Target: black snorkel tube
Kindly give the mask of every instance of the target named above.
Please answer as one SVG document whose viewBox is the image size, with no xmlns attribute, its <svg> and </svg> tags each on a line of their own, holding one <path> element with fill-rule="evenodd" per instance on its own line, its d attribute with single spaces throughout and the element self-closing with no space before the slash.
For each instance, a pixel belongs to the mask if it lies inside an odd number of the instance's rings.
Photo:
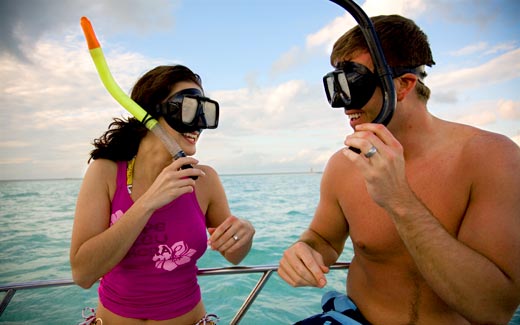
<svg viewBox="0 0 520 325">
<path fill-rule="evenodd" d="M 393 115 L 396 105 L 396 97 L 395 88 L 393 83 L 392 72 L 386 61 L 379 39 L 372 22 L 363 10 L 352 0 L 329 0 L 337 4 L 349 12 L 357 22 L 367 43 L 368 47 L 374 66 L 375 73 L 379 78 L 382 86 L 383 96 L 383 104 L 379 113 L 372 123 L 379 123 L 387 126 Z"/>
</svg>

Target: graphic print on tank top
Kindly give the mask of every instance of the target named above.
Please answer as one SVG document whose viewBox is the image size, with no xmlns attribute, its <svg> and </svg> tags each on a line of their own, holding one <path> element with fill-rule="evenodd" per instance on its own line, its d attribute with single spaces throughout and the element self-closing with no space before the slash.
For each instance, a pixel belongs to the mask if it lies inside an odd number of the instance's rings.
<svg viewBox="0 0 520 325">
<path fill-rule="evenodd" d="M 171 247 L 167 245 L 163 244 L 159 244 L 157 248 L 157 253 L 153 257 L 151 262 L 155 263 L 155 268 L 162 269 L 167 271 L 171 271 L 175 269 L 179 266 L 187 263 L 191 261 L 191 257 L 197 252 L 195 249 L 190 248 L 185 242 L 181 240 L 173 244 Z M 110 225 L 112 225 L 124 214 L 120 209 L 111 215 Z"/>
<path fill-rule="evenodd" d="M 172 245 L 171 248 L 166 245 L 159 245 L 158 249 L 158 253 L 154 255 L 153 260 L 155 263 L 155 267 L 160 269 L 161 268 L 168 271 L 171 271 L 183 264 L 185 264 L 191 261 L 191 257 L 196 253 L 196 250 L 189 248 L 187 244 L 184 243 L 184 241 L 179 241 Z"/>
</svg>

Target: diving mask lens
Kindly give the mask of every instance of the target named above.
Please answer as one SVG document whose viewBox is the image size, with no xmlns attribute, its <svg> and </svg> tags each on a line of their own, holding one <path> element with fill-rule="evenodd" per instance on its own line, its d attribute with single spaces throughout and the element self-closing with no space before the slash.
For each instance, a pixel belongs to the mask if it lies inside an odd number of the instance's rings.
<svg viewBox="0 0 520 325">
<path fill-rule="evenodd" d="M 198 89 L 192 88 L 177 92 L 166 102 L 158 105 L 157 110 L 160 115 L 163 116 L 170 126 L 179 132 L 190 132 L 202 129 L 214 129 L 218 126 L 219 110 L 219 103 L 206 97 L 202 96 L 202 92 Z"/>
<path fill-rule="evenodd" d="M 342 73 L 337 74 L 337 79 L 341 90 L 346 93 L 347 97 L 350 98 L 350 92 L 348 84 L 347 78 L 344 72 L 340 72 Z"/>
<path fill-rule="evenodd" d="M 344 72 L 339 70 L 336 70 L 325 75 L 323 79 L 327 99 L 330 105 L 335 108 L 342 107 L 349 104 L 351 100 L 350 91 L 347 79 Z"/>
<path fill-rule="evenodd" d="M 203 108 L 204 117 L 206 121 L 208 128 L 216 128 L 218 125 L 218 115 L 219 111 L 218 107 L 218 103 L 214 101 L 204 101 L 202 106 Z"/>
<path fill-rule="evenodd" d="M 339 64 L 337 69 L 325 75 L 323 79 L 326 95 L 329 103 L 333 108 L 343 107 L 346 109 L 360 109 L 366 104 L 373 94 L 378 83 L 376 76 L 365 66 L 354 62 L 346 62 Z"/>
<path fill-rule="evenodd" d="M 201 128 L 205 128 L 212 129 L 218 127 L 218 116 L 219 106 L 217 102 L 208 98 L 199 96 L 185 95 L 182 99 L 181 103 L 182 117 L 182 122 L 187 125 L 195 125 Z"/>
<path fill-rule="evenodd" d="M 190 125 L 192 124 L 194 120 L 197 113 L 198 104 L 197 99 L 184 96 L 182 100 L 181 107 L 182 114 L 181 115 L 182 122 L 185 124 Z"/>
</svg>

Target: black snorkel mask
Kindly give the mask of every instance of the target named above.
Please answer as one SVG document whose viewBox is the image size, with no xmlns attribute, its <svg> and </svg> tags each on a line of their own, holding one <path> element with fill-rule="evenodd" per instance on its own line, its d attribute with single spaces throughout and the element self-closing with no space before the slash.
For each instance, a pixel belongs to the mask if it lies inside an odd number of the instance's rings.
<svg viewBox="0 0 520 325">
<path fill-rule="evenodd" d="M 379 78 L 364 65 L 354 62 L 347 61 L 339 63 L 337 68 L 323 77 L 323 81 L 328 102 L 334 108 L 342 107 L 346 110 L 355 109 L 361 109 L 365 106 L 372 96 L 377 86 L 382 86 Z M 416 68 L 391 68 L 393 79 L 407 73 L 411 73 L 416 74 L 421 81 L 426 75 L 424 71 L 424 65 Z"/>
<path fill-rule="evenodd" d="M 346 62 L 345 70 L 341 67 L 330 73 L 324 77 L 325 90 L 330 104 L 334 107 L 346 107 L 359 106 L 363 101 L 367 100 L 360 108 L 370 99 L 377 85 L 381 86 L 383 94 L 383 101 L 381 110 L 372 123 L 380 123 L 386 125 L 390 122 L 394 112 L 396 104 L 396 97 L 391 68 L 387 65 L 380 42 L 372 22 L 366 14 L 354 1 L 346 0 L 330 0 L 348 11 L 354 18 L 357 22 L 367 43 L 368 47 L 374 66 L 374 72 L 372 77 L 358 78 L 353 74 L 364 74 L 366 71 L 352 64 L 352 62 Z M 367 90 L 359 90 L 366 86 Z M 359 87 L 355 84 L 359 81 Z"/>
<path fill-rule="evenodd" d="M 327 74 L 323 77 L 323 81 L 328 102 L 334 108 L 342 107 L 346 110 L 351 109 L 361 109 L 369 100 L 372 96 L 378 84 L 377 76 L 373 73 L 365 66 L 360 63 L 348 62 L 341 62 L 335 70 Z"/>
<path fill-rule="evenodd" d="M 197 88 L 189 88 L 180 91 L 171 96 L 166 102 L 157 105 L 156 112 L 165 119 L 168 124 L 174 129 L 180 133 L 188 133 L 202 130 L 203 129 L 214 129 L 218 127 L 219 113 L 219 103 L 202 95 L 204 94 Z"/>
</svg>

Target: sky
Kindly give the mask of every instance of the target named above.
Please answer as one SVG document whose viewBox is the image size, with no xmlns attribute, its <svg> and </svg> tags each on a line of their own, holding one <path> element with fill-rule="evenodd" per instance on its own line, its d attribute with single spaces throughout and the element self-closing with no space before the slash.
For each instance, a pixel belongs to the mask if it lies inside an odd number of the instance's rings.
<svg viewBox="0 0 520 325">
<path fill-rule="evenodd" d="M 332 69 L 329 58 L 333 42 L 356 23 L 350 14 L 333 2 L 326 0 L 67 0 L 0 0 L 0 180 L 27 179 L 82 178 L 86 170 L 93 140 L 104 132 L 114 117 L 129 116 L 105 90 L 95 70 L 79 23 L 82 16 L 89 18 L 100 42 L 112 74 L 123 90 L 129 93 L 135 81 L 148 70 L 162 64 L 184 64 L 201 75 L 206 94 L 220 103 L 221 111 L 218 130 L 205 130 L 198 142 L 196 158 L 203 164 L 211 165 L 221 174 L 296 172 L 321 171 L 333 153 L 344 146 L 343 141 L 352 131 L 342 109 L 333 109 L 327 104 L 321 78 Z M 369 16 L 384 14 L 399 14 L 414 20 L 428 35 L 436 64 L 427 70 L 426 83 L 433 92 L 427 107 L 435 116 L 503 134 L 520 144 L 520 23 L 516 16 L 520 9 L 520 1 L 512 0 L 355 0 Z"/>
</svg>

